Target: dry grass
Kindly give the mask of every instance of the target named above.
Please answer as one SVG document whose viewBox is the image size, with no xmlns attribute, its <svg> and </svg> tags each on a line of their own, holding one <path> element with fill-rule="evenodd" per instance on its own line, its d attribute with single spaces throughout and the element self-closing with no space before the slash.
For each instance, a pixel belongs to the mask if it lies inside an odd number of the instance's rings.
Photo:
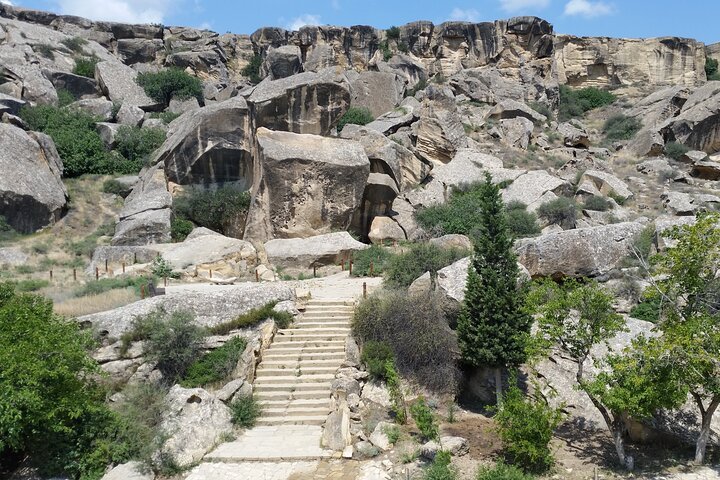
<svg viewBox="0 0 720 480">
<path fill-rule="evenodd" d="M 123 306 L 131 303 L 140 300 L 133 288 L 127 288 L 123 289 L 117 289 L 108 291 L 101 294 L 67 299 L 67 300 L 55 303 L 54 308 L 55 313 L 68 317 L 77 317 L 109 310 Z"/>
</svg>

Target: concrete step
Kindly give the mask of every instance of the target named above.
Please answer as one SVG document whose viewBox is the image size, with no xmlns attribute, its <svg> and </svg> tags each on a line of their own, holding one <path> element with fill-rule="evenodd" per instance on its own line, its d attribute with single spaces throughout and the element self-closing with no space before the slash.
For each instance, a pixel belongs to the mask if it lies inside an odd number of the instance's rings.
<svg viewBox="0 0 720 480">
<path fill-rule="evenodd" d="M 320 307 L 335 306 L 339 306 L 354 307 L 354 301 L 347 299 L 310 299 L 305 306 L 309 307 Z"/>
<path fill-rule="evenodd" d="M 343 318 L 347 319 L 352 318 L 353 315 L 352 312 L 339 311 L 335 310 L 319 311 L 321 310 L 316 311 L 314 310 L 310 311 L 306 310 L 303 314 L 302 318 Z"/>
<path fill-rule="evenodd" d="M 305 344 L 298 342 L 283 342 L 279 344 L 273 344 L 267 349 L 263 355 L 263 359 L 268 355 L 288 355 L 304 353 L 313 353 L 317 354 L 322 353 L 344 353 L 345 349 L 345 340 L 340 341 L 324 342 L 309 342 Z"/>
<path fill-rule="evenodd" d="M 333 327 L 321 326 L 316 328 L 304 328 L 282 329 L 278 330 L 276 334 L 276 338 L 279 336 L 292 336 L 300 334 L 304 335 L 313 334 L 322 335 L 327 334 L 342 335 L 346 336 L 351 333 L 351 329 L 348 327 Z"/>
<path fill-rule="evenodd" d="M 270 366 L 263 368 L 261 366 L 257 371 L 256 378 L 277 377 L 284 377 L 297 375 L 297 373 L 300 373 L 299 378 L 310 375 L 310 376 L 319 375 L 334 375 L 337 371 L 340 365 L 326 366 L 305 366 L 307 367 L 274 368 Z"/>
<path fill-rule="evenodd" d="M 273 372 L 269 373 L 267 371 L 259 371 L 256 376 L 255 385 L 279 384 L 292 385 L 322 383 L 330 383 L 334 378 L 334 373 L 315 374 L 287 375 L 293 371 L 282 371 L 283 375 L 277 375 Z"/>
<path fill-rule="evenodd" d="M 336 333 L 321 334 L 303 333 L 299 333 L 292 335 L 276 335 L 273 341 L 275 344 L 290 343 L 288 342 L 297 343 L 307 343 L 307 344 L 320 347 L 332 341 L 340 342 L 344 342 L 348 334 Z"/>
<path fill-rule="evenodd" d="M 317 328 L 351 328 L 353 322 L 347 321 L 342 321 L 330 320 L 326 321 L 320 320 L 308 320 L 310 321 L 302 320 L 304 321 L 299 321 L 294 324 L 296 329 Z"/>
<path fill-rule="evenodd" d="M 327 414 L 325 415 L 312 415 L 302 416 L 286 417 L 282 416 L 278 417 L 261 417 L 256 420 L 256 425 L 261 426 L 288 425 L 323 425 L 327 419 Z M 282 448 L 282 446 L 278 444 L 278 448 Z"/>
<path fill-rule="evenodd" d="M 321 367 L 333 367 L 338 368 L 342 363 L 344 358 L 337 357 L 339 358 L 321 359 L 298 359 L 297 357 L 293 357 L 282 359 L 264 358 L 258 368 L 283 369 L 289 369 Z"/>
<path fill-rule="evenodd" d="M 328 408 L 331 406 L 330 397 L 324 398 L 324 392 L 320 392 L 323 396 L 319 398 L 305 399 L 271 399 L 259 400 L 259 402 L 263 408 L 271 408 L 275 409 L 280 408 L 306 408 L 311 407 L 324 408 Z"/>
<path fill-rule="evenodd" d="M 339 350 L 336 352 L 316 352 L 313 350 L 298 350 L 293 353 L 279 353 L 266 351 L 263 355 L 262 363 L 270 362 L 274 363 L 283 362 L 329 361 L 336 361 L 342 363 L 345 358 L 345 352 Z"/>
<path fill-rule="evenodd" d="M 331 383 L 329 382 L 314 382 L 306 383 L 288 382 L 284 383 L 262 382 L 255 382 L 254 388 L 254 392 L 268 392 L 272 391 L 277 392 L 283 392 L 292 398 L 292 394 L 296 394 L 299 392 L 303 392 L 324 390 L 328 390 L 328 396 L 330 395 Z"/>
<path fill-rule="evenodd" d="M 271 417 L 285 417 L 287 418 L 301 416 L 319 416 L 323 415 L 327 416 L 332 411 L 328 404 L 327 406 L 321 407 L 310 406 L 306 407 L 298 406 L 300 407 L 274 408 L 263 408 L 261 411 L 261 416 L 266 418 Z"/>
<path fill-rule="evenodd" d="M 290 392 L 285 390 L 269 390 L 255 389 L 254 396 L 259 402 L 270 401 L 277 401 L 286 402 L 302 400 L 320 401 L 322 399 L 326 399 L 322 401 L 329 401 L 331 396 L 331 391 L 328 383 L 327 389 L 301 389 Z"/>
</svg>

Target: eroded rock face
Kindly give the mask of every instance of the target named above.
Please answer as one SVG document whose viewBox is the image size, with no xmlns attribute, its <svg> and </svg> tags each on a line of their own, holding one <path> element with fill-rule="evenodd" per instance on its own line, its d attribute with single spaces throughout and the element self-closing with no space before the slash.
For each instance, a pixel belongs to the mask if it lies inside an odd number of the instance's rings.
<svg viewBox="0 0 720 480">
<path fill-rule="evenodd" d="M 63 165 L 51 139 L 44 134 L 24 131 L 10 124 L 0 124 L 0 215 L 4 217 L 10 226 L 19 232 L 30 233 L 54 223 L 60 219 L 67 207 L 67 192 L 61 180 Z"/>
<path fill-rule="evenodd" d="M 568 277 L 600 277 L 619 267 L 624 259 L 630 254 L 630 248 L 635 238 L 645 227 L 639 223 L 630 222 L 571 230 L 548 234 L 533 239 L 521 240 L 517 249 L 518 261 L 527 268 L 532 278 L 545 277 L 559 278 Z"/>
<path fill-rule="evenodd" d="M 354 75 L 350 80 L 351 102 L 352 107 L 366 108 L 372 113 L 373 117 L 377 117 L 387 112 L 391 111 L 402 101 L 403 93 L 405 89 L 404 80 L 394 73 L 386 72 L 365 71 Z"/>
<path fill-rule="evenodd" d="M 661 132 L 666 139 L 675 140 L 694 150 L 700 150 L 710 154 L 720 151 L 720 81 L 711 81 L 697 89 L 690 95 L 677 116 L 671 119 L 661 128 Z"/>
<path fill-rule="evenodd" d="M 136 83 L 137 72 L 131 68 L 118 61 L 104 61 L 96 64 L 96 77 L 99 87 L 103 92 L 111 101 L 123 105 L 125 104 L 142 108 L 144 110 L 156 110 L 161 106 L 155 101 L 148 97 L 142 87 Z"/>
<path fill-rule="evenodd" d="M 279 238 L 309 237 L 338 230 L 345 230 L 350 226 L 353 215 L 360 206 L 370 171 L 370 163 L 361 145 L 353 141 L 309 135 L 272 131 L 262 128 L 257 131 L 259 166 L 258 179 L 253 188 L 253 197 L 244 238 L 260 240 Z"/>
<path fill-rule="evenodd" d="M 214 185 L 232 183 L 246 189 L 253 185 L 254 167 L 252 156 L 252 131 L 249 108 L 246 101 L 241 96 L 186 113 L 172 123 L 172 129 L 166 140 L 156 153 L 155 162 L 163 164 L 167 178 L 171 182 L 183 185 Z"/>
<path fill-rule="evenodd" d="M 315 72 L 307 72 L 276 80 L 267 79 L 259 84 L 246 99 L 253 107 L 257 126 L 276 130 L 307 134 L 328 135 L 350 106 L 350 89 L 346 77 L 329 68 Z"/>
<path fill-rule="evenodd" d="M 352 252 L 365 249 L 369 246 L 353 239 L 348 232 L 338 232 L 308 238 L 284 239 L 269 240 L 265 245 L 265 249 L 268 260 L 273 266 L 288 267 L 302 267 L 310 269 L 314 266 L 320 266 L 337 264 L 344 260 L 349 259 Z"/>
</svg>

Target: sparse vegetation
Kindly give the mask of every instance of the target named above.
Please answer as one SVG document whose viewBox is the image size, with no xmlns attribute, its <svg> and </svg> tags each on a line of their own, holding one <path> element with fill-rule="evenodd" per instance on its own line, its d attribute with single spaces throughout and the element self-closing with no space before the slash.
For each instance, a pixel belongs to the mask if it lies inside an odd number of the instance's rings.
<svg viewBox="0 0 720 480">
<path fill-rule="evenodd" d="M 208 190 L 200 187 L 190 188 L 174 199 L 173 206 L 174 213 L 177 218 L 188 220 L 199 226 L 205 227 L 225 235 L 229 234 L 233 227 L 244 222 L 244 218 L 247 214 L 250 204 L 250 193 L 231 185 L 227 185 L 214 190 Z"/>
<path fill-rule="evenodd" d="M 577 211 L 577 206 L 574 200 L 566 197 L 560 197 L 556 199 L 545 203 L 536 210 L 539 217 L 544 219 L 550 224 L 554 224 L 562 226 L 564 228 L 574 228 L 576 220 Z"/>
<path fill-rule="evenodd" d="M 386 365 L 387 361 L 394 361 L 394 356 L 392 348 L 387 343 L 370 340 L 364 343 L 362 349 L 361 361 L 364 363 L 369 374 L 374 378 L 378 380 L 384 380 L 386 373 Z"/>
<path fill-rule="evenodd" d="M 362 125 L 366 125 L 375 119 L 369 109 L 360 107 L 351 107 L 341 118 L 337 126 L 338 132 L 342 131 L 345 125 L 349 124 Z"/>
<path fill-rule="evenodd" d="M 94 78 L 95 74 L 95 70 L 96 66 L 99 61 L 98 57 L 83 57 L 75 60 L 75 65 L 73 69 L 74 74 L 90 78 Z"/>
<path fill-rule="evenodd" d="M 270 302 L 261 307 L 251 310 L 246 313 L 240 315 L 230 322 L 219 324 L 211 328 L 210 331 L 213 335 L 226 335 L 235 330 L 255 325 L 267 319 L 274 319 L 279 328 L 287 328 L 293 320 L 293 315 L 287 312 L 273 310 L 278 302 Z"/>
<path fill-rule="evenodd" d="M 457 472 L 451 464 L 451 456 L 450 452 L 445 451 L 441 451 L 437 452 L 432 463 L 425 472 L 423 478 L 425 480 L 456 480 L 458 476 Z"/>
<path fill-rule="evenodd" d="M 670 142 L 665 145 L 665 155 L 675 160 L 679 160 L 682 156 L 690 150 L 690 148 L 680 143 L 676 142 Z"/>
<path fill-rule="evenodd" d="M 191 221 L 181 218 L 174 217 L 171 221 L 171 238 L 176 242 L 181 242 L 185 240 L 195 227 Z"/>
<path fill-rule="evenodd" d="M 708 57 L 707 56 L 705 66 L 705 70 L 707 77 L 708 81 L 716 81 L 720 80 L 720 74 L 718 71 L 718 60 Z"/>
<path fill-rule="evenodd" d="M 503 463 L 499 463 L 492 467 L 480 467 L 475 480 L 534 480 L 535 477 L 514 466 Z"/>
<path fill-rule="evenodd" d="M 391 257 L 385 268 L 384 284 L 392 288 L 402 288 L 409 287 L 415 279 L 429 271 L 432 279 L 436 277 L 437 271 L 468 255 L 469 252 L 453 248 L 445 249 L 430 243 L 413 244 L 403 252 Z"/>
<path fill-rule="evenodd" d="M 527 206 L 521 202 L 510 202 L 505 206 L 507 226 L 512 236 L 516 238 L 520 238 L 531 237 L 537 235 L 542 231 L 537 223 L 537 214 L 527 211 Z"/>
<path fill-rule="evenodd" d="M 629 140 L 633 138 L 642 127 L 642 123 L 639 119 L 621 114 L 610 117 L 603 126 L 603 132 L 607 140 Z"/>
<path fill-rule="evenodd" d="M 391 26 L 387 31 L 387 38 L 390 40 L 398 40 L 400 37 L 400 28 L 396 26 Z"/>
<path fill-rule="evenodd" d="M 59 43 L 61 43 L 74 53 L 82 53 L 84 47 L 88 42 L 84 38 L 75 36 L 77 37 L 73 37 L 64 39 Z"/>
<path fill-rule="evenodd" d="M 595 195 L 593 195 L 584 200 L 584 209 L 588 210 L 605 212 L 612 208 L 613 204 L 604 197 Z"/>
<path fill-rule="evenodd" d="M 105 193 L 121 196 L 123 197 L 129 193 L 128 187 L 115 179 L 112 178 L 107 180 L 103 184 L 102 191 Z"/>
<path fill-rule="evenodd" d="M 242 75 L 248 78 L 252 84 L 257 84 L 261 82 L 262 78 L 260 75 L 260 71 L 262 64 L 262 56 L 256 53 L 251 59 L 249 63 L 241 71 Z"/>
<path fill-rule="evenodd" d="M 389 250 L 378 245 L 372 245 L 368 248 L 353 253 L 353 275 L 360 277 L 371 276 L 370 267 L 372 263 L 372 276 L 378 276 L 382 275 L 386 267 L 393 255 Z"/>
<path fill-rule="evenodd" d="M 50 60 L 55 60 L 55 54 L 54 49 L 50 44 L 41 43 L 43 44 L 34 45 L 33 50 L 39 55 Z"/>
<path fill-rule="evenodd" d="M 203 89 L 202 82 L 197 78 L 178 68 L 170 68 L 156 73 L 152 72 L 146 72 L 138 74 L 137 78 L 137 82 L 145 91 L 148 96 L 154 100 L 168 106 L 171 100 L 175 98 L 182 100 L 195 98 L 202 103 L 203 99 Z"/>
<path fill-rule="evenodd" d="M 439 429 L 434 414 L 421 395 L 410 408 L 410 413 L 420 432 L 424 441 L 435 440 L 439 440 Z"/>
<path fill-rule="evenodd" d="M 659 321 L 661 313 L 661 307 L 662 301 L 660 296 L 652 296 L 650 297 L 643 297 L 637 305 L 633 307 L 629 314 L 631 317 L 650 322 L 655 323 Z"/>
<path fill-rule="evenodd" d="M 407 90 L 406 91 L 405 96 L 408 97 L 414 97 L 417 93 L 418 92 L 424 90 L 428 87 L 427 79 L 423 78 L 421 78 L 415 86 Z"/>
<path fill-rule="evenodd" d="M 400 381 L 400 377 L 397 371 L 395 364 L 392 360 L 388 360 L 385 365 L 385 377 L 391 403 L 391 407 L 395 420 L 399 424 L 407 424 L 407 408 Z"/>
<path fill-rule="evenodd" d="M 166 132 L 159 128 L 141 128 L 124 125 L 119 128 L 116 135 L 117 146 L 116 151 L 135 166 L 137 172 L 144 166 L 152 153 L 165 142 Z"/>
<path fill-rule="evenodd" d="M 234 337 L 222 346 L 202 356 L 190 365 L 181 382 L 182 385 L 187 388 L 195 388 L 213 384 L 227 379 L 236 367 L 239 359 L 247 345 L 247 341 L 242 337 Z"/>
<path fill-rule="evenodd" d="M 583 116 L 585 112 L 607 105 L 612 104 L 616 99 L 615 95 L 607 91 L 592 87 L 576 90 L 566 85 L 560 85 L 559 121 L 566 121 L 572 118 Z"/>
<path fill-rule="evenodd" d="M 254 426 L 257 418 L 261 415 L 262 410 L 260 404 L 252 395 L 236 398 L 231 402 L 230 407 L 232 417 L 232 421 L 234 424 L 243 428 L 250 428 Z"/>
</svg>

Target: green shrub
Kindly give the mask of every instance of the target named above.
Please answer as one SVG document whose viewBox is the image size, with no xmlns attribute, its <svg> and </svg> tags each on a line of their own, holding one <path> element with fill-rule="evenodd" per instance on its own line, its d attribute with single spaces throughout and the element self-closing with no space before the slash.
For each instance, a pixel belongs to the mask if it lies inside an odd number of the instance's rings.
<svg viewBox="0 0 720 480">
<path fill-rule="evenodd" d="M 260 405 L 253 396 L 250 395 L 236 398 L 231 402 L 230 407 L 232 417 L 232 421 L 234 424 L 244 428 L 250 428 L 254 426 L 257 418 L 260 416 L 262 410 Z"/>
<path fill-rule="evenodd" d="M 251 59 L 249 63 L 243 68 L 241 72 L 243 76 L 248 77 L 251 83 L 256 84 L 260 83 L 262 81 L 262 77 L 260 75 L 260 71 L 262 64 L 262 56 L 256 53 Z"/>
<path fill-rule="evenodd" d="M 124 197 L 129 194 L 129 190 L 127 186 L 119 182 L 115 179 L 111 179 L 106 180 L 103 184 L 102 191 L 105 193 L 112 194 Z"/>
<path fill-rule="evenodd" d="M 190 221 L 185 219 L 174 217 L 171 222 L 171 237 L 174 241 L 179 242 L 184 241 L 194 228 L 194 224 Z"/>
<path fill-rule="evenodd" d="M 654 323 L 658 323 L 660 319 L 662 308 L 661 298 L 658 296 L 653 296 L 651 297 L 643 297 L 640 303 L 633 307 L 629 314 L 633 318 L 642 320 Z"/>
<path fill-rule="evenodd" d="M 397 49 L 402 53 L 407 54 L 409 51 L 409 47 L 407 43 L 400 41 L 397 45 Z"/>
<path fill-rule="evenodd" d="M 437 271 L 469 255 L 469 252 L 455 248 L 445 249 L 430 243 L 411 244 L 407 250 L 391 257 L 385 267 L 384 284 L 391 288 L 408 287 L 418 278 L 426 272 L 430 272 L 433 279 L 437 276 Z"/>
<path fill-rule="evenodd" d="M 180 384 L 187 388 L 196 388 L 226 380 L 236 367 L 239 359 L 247 345 L 247 341 L 241 337 L 234 337 L 222 346 L 204 355 L 190 365 Z"/>
<path fill-rule="evenodd" d="M 708 57 L 707 56 L 705 66 L 705 70 L 708 80 L 711 81 L 716 80 L 714 81 L 720 80 L 720 75 L 718 72 L 718 60 Z"/>
<path fill-rule="evenodd" d="M 425 480 L 456 480 L 458 477 L 457 473 L 451 465 L 451 456 L 450 452 L 445 451 L 441 451 L 437 452 L 433 461 L 429 468 L 425 472 L 423 478 Z"/>
<path fill-rule="evenodd" d="M 73 73 L 77 75 L 83 76 L 89 78 L 94 78 L 95 74 L 95 70 L 96 66 L 99 61 L 98 57 L 87 57 L 85 58 L 79 58 L 75 60 L 75 65 L 73 69 Z"/>
<path fill-rule="evenodd" d="M 50 60 L 54 60 L 55 58 L 54 48 L 51 45 L 42 43 L 44 44 L 39 44 L 32 47 L 34 52 Z"/>
<path fill-rule="evenodd" d="M 639 119 L 619 114 L 611 117 L 604 123 L 603 132 L 608 140 L 629 140 L 633 138 L 642 127 L 642 123 Z"/>
<path fill-rule="evenodd" d="M 204 329 L 194 324 L 194 317 L 188 312 L 176 312 L 169 314 L 160 308 L 154 312 L 135 320 L 130 337 L 134 340 L 144 340 L 144 354 L 149 361 L 156 362 L 157 369 L 162 373 L 164 381 L 170 385 L 184 377 L 188 369 L 198 357 L 203 345 L 205 334 Z M 123 339 L 123 343 L 129 343 L 124 339 L 128 336 Z"/>
<path fill-rule="evenodd" d="M 251 310 L 246 313 L 240 315 L 230 322 L 219 324 L 210 328 L 210 332 L 214 335 L 226 335 L 235 330 L 255 325 L 267 319 L 274 319 L 279 328 L 287 328 L 293 320 L 293 316 L 288 312 L 281 312 L 273 310 L 278 302 L 270 302 L 261 307 Z"/>
<path fill-rule="evenodd" d="M 21 280 L 14 283 L 15 289 L 19 292 L 24 293 L 29 292 L 33 292 L 49 286 L 50 282 L 46 280 L 36 279 L 30 279 L 26 280 Z"/>
<path fill-rule="evenodd" d="M 383 432 L 387 437 L 389 442 L 394 445 L 398 442 L 401 436 L 401 432 L 398 426 L 392 425 L 394 426 L 384 427 Z"/>
<path fill-rule="evenodd" d="M 628 266 L 639 266 L 642 264 L 648 264 L 655 244 L 655 236 L 656 228 L 654 224 L 650 224 L 643 229 L 633 240 L 631 251 L 629 258 Z"/>
<path fill-rule="evenodd" d="M 576 205 L 575 201 L 566 197 L 560 197 L 549 202 L 542 204 L 537 210 L 538 216 L 545 219 L 548 223 L 560 225 L 564 228 L 572 228 L 575 226 L 576 218 Z"/>
<path fill-rule="evenodd" d="M 566 85 L 561 85 L 560 90 L 559 117 L 559 121 L 566 121 L 572 118 L 581 116 L 586 112 L 613 103 L 616 98 L 612 93 L 592 87 L 575 90 Z"/>
<path fill-rule="evenodd" d="M 398 40 L 400 37 L 400 28 L 396 26 L 391 26 L 387 31 L 387 38 L 391 40 Z"/>
<path fill-rule="evenodd" d="M 340 119 L 337 128 L 338 132 L 342 131 L 345 125 L 349 124 L 362 125 L 366 125 L 375 119 L 369 109 L 357 107 L 350 107 L 347 111 Z"/>
<path fill-rule="evenodd" d="M 138 74 L 137 78 L 137 82 L 145 91 L 150 98 L 167 106 L 173 98 L 183 100 L 195 97 L 199 102 L 203 102 L 203 86 L 200 80 L 181 69 L 175 68 L 170 68 L 156 73 L 148 72 Z"/>
<path fill-rule="evenodd" d="M 70 50 L 75 53 L 81 53 L 84 45 L 85 45 L 89 42 L 83 38 L 75 36 L 77 37 L 68 38 L 60 41 L 64 45 Z"/>
<path fill-rule="evenodd" d="M 383 60 L 386 62 L 390 60 L 392 58 L 393 54 L 389 46 L 389 42 L 388 41 L 384 41 L 379 44 L 379 48 L 382 52 L 383 54 Z"/>
<path fill-rule="evenodd" d="M 391 409 L 395 419 L 398 424 L 407 424 L 407 410 L 399 375 L 393 361 L 391 360 L 387 360 L 385 366 L 385 377 L 391 405 Z"/>
<path fill-rule="evenodd" d="M 142 128 L 124 125 L 118 129 L 115 139 L 117 143 L 116 151 L 129 161 L 136 165 L 138 172 L 147 161 L 149 157 L 156 149 L 162 145 L 166 137 L 165 131 L 159 128 Z"/>
<path fill-rule="evenodd" d="M 475 480 L 534 480 L 535 477 L 524 472 L 520 469 L 514 466 L 509 465 L 502 463 L 500 463 L 492 467 L 480 467 Z"/>
<path fill-rule="evenodd" d="M 587 198 L 584 202 L 584 208 L 588 210 L 599 211 L 603 212 L 611 209 L 613 206 L 612 202 L 601 196 L 594 195 Z"/>
<path fill-rule="evenodd" d="M 675 160 L 679 160 L 682 156 L 690 150 L 690 148 L 680 143 L 676 142 L 670 142 L 665 145 L 665 155 Z"/>
<path fill-rule="evenodd" d="M 555 431 L 561 422 L 563 417 L 560 409 L 550 407 L 544 399 L 537 399 L 525 397 L 520 389 L 514 384 L 517 379 L 513 378 L 495 417 L 498 433 L 503 442 L 504 454 L 515 465 L 520 466 L 527 471 L 539 473 L 547 471 L 555 462 L 549 445 Z"/>
<path fill-rule="evenodd" d="M 174 199 L 173 206 L 175 216 L 191 221 L 195 224 L 227 235 L 232 227 L 243 222 L 243 217 L 247 215 L 250 203 L 250 193 L 230 185 L 226 185 L 215 190 L 208 190 L 201 188 L 190 188 Z"/>
<path fill-rule="evenodd" d="M 355 309 L 352 326 L 354 334 L 364 345 L 371 341 L 383 342 L 390 346 L 394 354 L 396 366 L 403 375 L 432 390 L 444 392 L 454 392 L 457 387 L 458 371 L 456 363 L 458 349 L 456 335 L 449 325 L 454 319 L 455 313 L 445 298 L 437 293 L 410 295 L 405 291 L 382 290 L 375 293 L 360 302 Z"/>
<path fill-rule="evenodd" d="M 151 114 L 151 118 L 157 118 L 161 120 L 165 124 L 170 124 L 174 120 L 181 116 L 182 114 L 169 111 L 163 112 L 155 112 Z"/>
<path fill-rule="evenodd" d="M 439 429 L 434 414 L 421 395 L 410 408 L 411 415 L 421 433 L 422 437 L 424 441 L 435 440 L 439 440 Z"/>
<path fill-rule="evenodd" d="M 547 104 L 539 102 L 532 102 L 530 105 L 531 108 L 542 115 L 546 116 L 548 122 L 552 121 L 554 118 L 553 112 Z"/>
<path fill-rule="evenodd" d="M 363 346 L 361 360 L 365 365 L 369 374 L 374 378 L 380 380 L 385 379 L 387 361 L 394 361 L 394 356 L 392 348 L 387 343 L 375 341 L 368 341 Z"/>
<path fill-rule="evenodd" d="M 417 93 L 418 92 L 424 90 L 428 85 L 427 81 L 425 78 L 421 78 L 417 84 L 412 88 L 408 89 L 405 93 L 405 97 L 414 97 Z"/>
<path fill-rule="evenodd" d="M 393 255 L 389 250 L 377 245 L 372 245 L 368 248 L 353 253 L 353 276 L 364 277 L 370 276 L 370 266 L 372 263 L 373 269 L 373 276 L 378 276 L 383 274 L 388 263 Z"/>
<path fill-rule="evenodd" d="M 75 292 L 76 296 L 98 295 L 112 290 L 129 288 L 131 287 L 139 294 L 142 285 L 146 285 L 149 281 L 149 279 L 145 277 L 128 277 L 103 278 L 96 281 L 89 282 Z"/>
<path fill-rule="evenodd" d="M 511 202 L 506 205 L 506 218 L 508 227 L 512 235 L 516 238 L 520 238 L 531 237 L 537 235 L 542 231 L 537 223 L 537 214 L 527 211 L 527 206 L 521 202 Z"/>
<path fill-rule="evenodd" d="M 71 104 L 76 101 L 76 100 L 72 93 L 65 89 L 57 90 L 58 100 L 58 106 L 63 107 Z"/>
</svg>

